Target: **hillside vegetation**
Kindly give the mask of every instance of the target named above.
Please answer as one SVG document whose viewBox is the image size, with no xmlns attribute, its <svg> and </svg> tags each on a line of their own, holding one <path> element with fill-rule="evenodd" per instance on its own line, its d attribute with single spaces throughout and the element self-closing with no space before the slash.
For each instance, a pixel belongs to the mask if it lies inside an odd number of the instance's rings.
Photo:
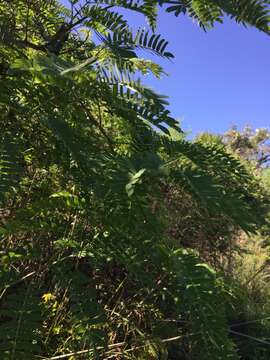
<svg viewBox="0 0 270 360">
<path fill-rule="evenodd" d="M 161 66 L 146 57 L 148 53 L 169 60 L 173 58 L 173 50 L 162 36 L 155 33 L 158 11 L 170 12 L 171 16 L 186 15 L 207 31 L 227 15 L 241 24 L 269 33 L 269 1 L 240 0 L 146 1 L 135 0 L 73 1 L 62 3 L 55 0 L 3 0 L 0 4 L 0 214 L 0 360 L 64 359 L 217 360 L 230 359 L 261 360 L 270 358 L 270 310 L 269 269 L 270 213 L 269 132 L 265 129 L 254 131 L 248 127 L 242 131 L 233 128 L 223 135 L 202 134 L 192 141 L 187 140 L 178 123 L 171 115 L 166 97 L 143 85 L 142 77 L 148 73 L 159 78 L 164 74 Z M 123 14 L 127 11 L 145 16 L 146 22 L 138 29 L 132 29 Z"/>
</svg>

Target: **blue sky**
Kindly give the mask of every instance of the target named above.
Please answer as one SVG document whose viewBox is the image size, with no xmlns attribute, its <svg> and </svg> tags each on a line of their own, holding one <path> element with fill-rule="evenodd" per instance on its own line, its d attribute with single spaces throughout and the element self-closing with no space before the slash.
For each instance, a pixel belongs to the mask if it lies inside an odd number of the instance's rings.
<svg viewBox="0 0 270 360">
<path fill-rule="evenodd" d="M 219 133 L 226 131 L 230 126 L 235 125 L 239 127 L 249 124 L 255 128 L 262 127 L 270 127 L 269 87 L 270 83 L 270 40 L 264 33 L 252 28 L 247 29 L 227 19 L 222 25 L 218 24 L 211 30 L 206 33 L 188 18 L 182 16 L 177 18 L 172 14 L 168 14 L 161 10 L 157 31 L 170 42 L 168 50 L 174 53 L 175 59 L 171 62 L 158 58 L 154 59 L 163 66 L 169 75 L 161 80 L 157 80 L 150 77 L 144 79 L 144 83 L 153 88 L 158 92 L 169 96 L 170 108 L 174 117 L 181 120 L 182 126 L 185 130 L 192 131 L 193 135 L 203 131 L 209 131 Z M 144 26 L 144 19 L 133 14 L 129 17 L 131 22 L 139 26 Z"/>
<path fill-rule="evenodd" d="M 270 39 L 264 34 L 252 28 L 247 29 L 229 20 L 206 33 L 189 19 L 185 17 L 176 18 L 169 14 L 162 12 L 159 21 L 158 31 L 169 40 L 169 46 L 175 57 L 172 63 L 161 61 L 169 75 L 158 82 L 151 79 L 145 81 L 159 92 L 169 95 L 171 110 L 174 116 L 181 119 L 183 128 L 195 134 L 202 131 L 223 132 L 234 124 L 240 127 L 249 124 L 255 127 L 270 127 L 270 104 L 269 99 L 270 71 Z"/>
</svg>

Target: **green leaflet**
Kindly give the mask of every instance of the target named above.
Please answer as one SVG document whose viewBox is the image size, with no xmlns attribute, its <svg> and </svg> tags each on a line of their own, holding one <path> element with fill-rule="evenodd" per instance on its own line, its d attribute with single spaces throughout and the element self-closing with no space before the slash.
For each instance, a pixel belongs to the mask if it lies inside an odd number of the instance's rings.
<svg viewBox="0 0 270 360">
<path fill-rule="evenodd" d="M 4 141 L 0 145 L 0 203 L 5 200 L 5 195 L 18 181 L 23 170 L 20 164 L 19 145 L 14 142 L 14 140 L 10 141 Z"/>
<path fill-rule="evenodd" d="M 212 28 L 215 22 L 223 22 L 224 14 L 225 14 L 242 24 L 254 26 L 269 34 L 269 5 L 268 1 L 262 0 L 256 1 L 240 0 L 224 0 L 212 1 L 196 0 L 187 2 L 183 1 L 176 2 L 172 5 L 167 5 L 171 3 L 165 0 L 161 0 L 161 4 L 167 6 L 166 11 L 171 12 L 178 16 L 183 13 L 186 13 L 198 22 L 201 27 L 205 29 Z"/>
<path fill-rule="evenodd" d="M 131 174 L 130 179 L 130 180 L 126 186 L 126 191 L 129 197 L 131 197 L 133 194 L 135 190 L 135 186 L 137 183 L 141 183 L 142 180 L 141 179 L 142 176 L 146 170 L 147 169 L 142 169 L 140 170 L 134 174 Z"/>
<path fill-rule="evenodd" d="M 0 329 L 0 347 L 1 355 L 4 360 L 25 360 L 31 358 L 33 358 L 41 352 L 41 342 L 40 335 L 42 324 L 41 309 L 39 305 L 40 298 L 38 289 L 29 286 L 27 287 L 20 287 L 14 291 L 12 288 L 8 290 L 4 300 L 2 303 L 0 313 L 1 324 Z"/>
<path fill-rule="evenodd" d="M 191 356 L 193 360 L 199 357 L 206 360 L 210 358 L 214 360 L 223 359 L 238 359 L 233 343 L 228 337 L 228 333 L 226 327 L 226 321 L 224 303 L 222 299 L 222 291 L 218 284 L 214 271 L 206 264 L 202 264 L 195 254 L 187 251 L 178 250 L 173 253 L 173 259 L 178 281 L 179 291 L 182 297 L 182 306 L 186 315 L 190 322 L 191 330 L 191 335 L 190 340 L 191 344 Z"/>
</svg>

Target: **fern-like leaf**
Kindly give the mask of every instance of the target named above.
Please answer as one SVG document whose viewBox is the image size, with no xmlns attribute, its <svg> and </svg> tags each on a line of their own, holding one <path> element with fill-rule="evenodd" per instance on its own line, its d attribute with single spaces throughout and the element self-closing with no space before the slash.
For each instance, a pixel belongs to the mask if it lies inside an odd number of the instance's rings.
<svg viewBox="0 0 270 360">
<path fill-rule="evenodd" d="M 0 147 L 0 204 L 4 199 L 6 194 L 17 181 L 22 170 L 21 166 L 19 164 L 19 154 L 18 145 L 12 141 L 3 141 Z"/>
</svg>

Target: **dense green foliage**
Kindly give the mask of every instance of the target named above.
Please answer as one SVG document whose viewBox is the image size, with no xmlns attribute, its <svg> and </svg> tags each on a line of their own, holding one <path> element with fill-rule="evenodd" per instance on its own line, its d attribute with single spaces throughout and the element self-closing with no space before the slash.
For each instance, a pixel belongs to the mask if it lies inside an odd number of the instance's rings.
<svg viewBox="0 0 270 360">
<path fill-rule="evenodd" d="M 267 2 L 263 1 L 123 1 L 111 0 L 88 2 L 70 1 L 70 7 L 65 7 L 56 1 L 16 1 L 0 3 L 0 121 L 1 131 L 0 156 L 1 245 L 0 260 L 0 345 L 1 359 L 143 359 L 239 359 L 236 343 L 229 335 L 227 307 L 233 304 L 232 292 L 221 273 L 232 238 L 240 231 L 251 234 L 266 226 L 264 192 L 255 176 L 240 160 L 227 150 L 224 143 L 202 141 L 188 142 L 169 112 L 166 98 L 143 85 L 138 77 L 149 72 L 158 77 L 163 74 L 161 66 L 137 55 L 149 52 L 168 59 L 173 57 L 166 40 L 154 32 L 158 4 L 177 15 L 183 13 L 198 21 L 203 28 L 208 28 L 227 14 L 244 24 L 250 24 L 268 33 L 269 20 Z M 133 30 L 118 11 L 119 7 L 145 15 L 150 25 L 149 30 Z"/>
</svg>

